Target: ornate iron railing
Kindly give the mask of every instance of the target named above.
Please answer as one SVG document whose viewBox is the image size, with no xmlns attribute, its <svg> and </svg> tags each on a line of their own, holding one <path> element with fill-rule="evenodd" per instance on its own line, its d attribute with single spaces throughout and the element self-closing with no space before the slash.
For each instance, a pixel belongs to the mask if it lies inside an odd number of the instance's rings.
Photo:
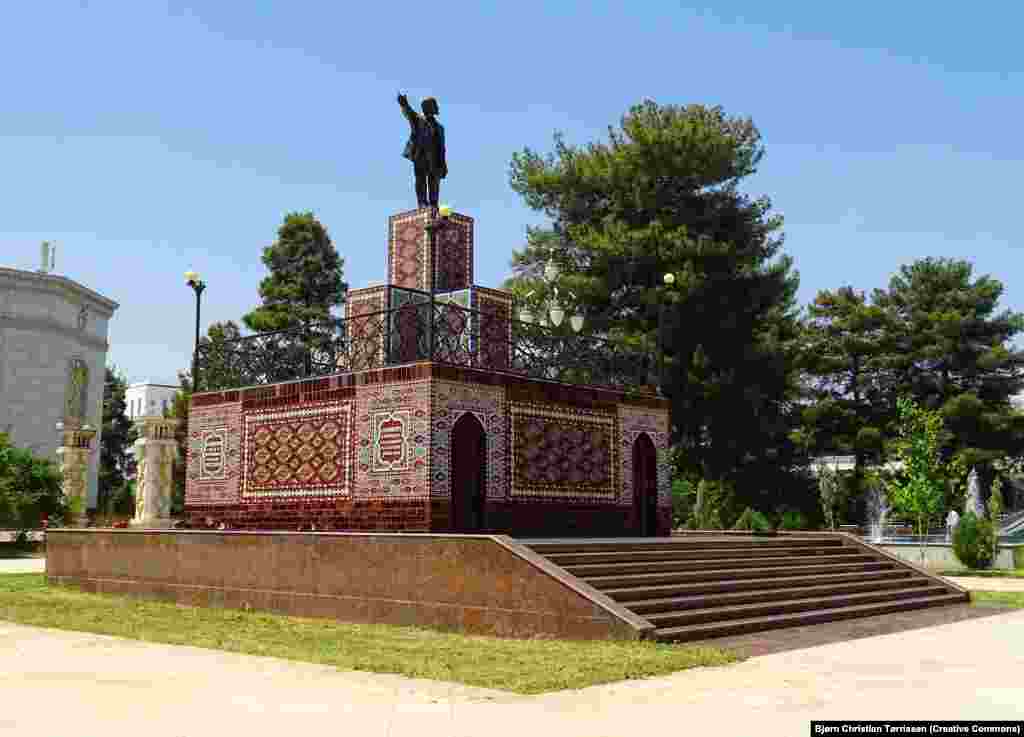
<svg viewBox="0 0 1024 737">
<path fill-rule="evenodd" d="M 575 384 L 635 388 L 656 382 L 653 356 L 623 347 L 613 341 L 513 320 L 499 312 L 474 310 L 440 300 L 433 303 L 426 299 L 396 308 L 225 341 L 199 346 L 200 391 L 260 385 L 311 377 L 368 370 L 430 360 L 443 364 L 474 368 Z"/>
</svg>

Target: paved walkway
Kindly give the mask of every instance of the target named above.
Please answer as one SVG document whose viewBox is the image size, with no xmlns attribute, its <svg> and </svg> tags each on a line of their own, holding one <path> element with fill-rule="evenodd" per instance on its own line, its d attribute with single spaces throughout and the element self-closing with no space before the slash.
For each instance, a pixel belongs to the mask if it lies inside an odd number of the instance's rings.
<svg viewBox="0 0 1024 737">
<path fill-rule="evenodd" d="M 41 629 L 0 622 L 0 733 L 23 731 L 41 737 L 82 735 L 172 737 L 241 734 L 253 737 L 321 730 L 366 736 L 464 737 L 542 735 L 601 737 L 634 733 L 643 726 L 672 725 L 692 734 L 697 725 L 716 735 L 806 735 L 811 719 L 871 718 L 882 719 L 1024 719 L 1019 677 L 1024 670 L 1024 610 L 986 618 L 753 658 L 731 667 L 694 669 L 670 676 L 530 697 L 396 676 L 337 671 L 329 667 L 79 633 Z"/>
<path fill-rule="evenodd" d="M 0 574 L 9 573 L 28 573 L 37 572 L 41 573 L 45 571 L 45 558 L 18 558 L 16 559 L 0 559 Z"/>
</svg>

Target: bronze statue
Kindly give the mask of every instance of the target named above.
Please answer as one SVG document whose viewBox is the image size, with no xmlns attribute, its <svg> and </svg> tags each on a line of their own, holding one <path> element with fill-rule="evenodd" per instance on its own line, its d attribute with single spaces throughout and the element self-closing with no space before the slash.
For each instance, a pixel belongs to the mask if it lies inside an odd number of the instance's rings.
<svg viewBox="0 0 1024 737">
<path fill-rule="evenodd" d="M 423 117 L 413 110 L 404 94 L 399 94 L 397 100 L 411 127 L 411 133 L 402 156 L 413 161 L 414 166 L 416 195 L 419 207 L 431 207 L 437 210 L 440 180 L 448 175 L 445 157 L 444 127 L 435 119 L 439 112 L 437 101 L 432 97 L 425 98 L 421 105 Z"/>
</svg>

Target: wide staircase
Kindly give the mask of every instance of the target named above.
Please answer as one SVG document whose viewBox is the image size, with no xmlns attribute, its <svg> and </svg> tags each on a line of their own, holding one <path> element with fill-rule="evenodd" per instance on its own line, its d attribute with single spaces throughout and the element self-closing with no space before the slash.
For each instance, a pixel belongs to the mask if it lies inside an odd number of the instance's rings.
<svg viewBox="0 0 1024 737">
<path fill-rule="evenodd" d="M 968 602 L 970 596 L 941 580 L 840 535 L 716 536 L 697 534 L 670 538 L 601 540 L 520 540 L 525 546 L 656 626 L 655 637 L 663 641 L 689 641 Z"/>
</svg>

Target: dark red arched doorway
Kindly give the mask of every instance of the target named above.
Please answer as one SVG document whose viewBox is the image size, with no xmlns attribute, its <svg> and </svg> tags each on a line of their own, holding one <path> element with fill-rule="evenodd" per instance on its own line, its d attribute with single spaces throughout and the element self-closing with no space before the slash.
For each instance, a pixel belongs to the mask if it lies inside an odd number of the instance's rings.
<svg viewBox="0 0 1024 737">
<path fill-rule="evenodd" d="M 655 446 L 647 434 L 640 434 L 634 443 L 632 451 L 633 483 L 634 515 L 637 534 L 641 536 L 653 536 L 657 534 L 657 459 Z"/>
<path fill-rule="evenodd" d="M 467 412 L 453 426 L 451 438 L 451 527 L 453 532 L 466 533 L 480 532 L 486 529 L 486 434 L 479 420 L 471 413 Z"/>
</svg>

